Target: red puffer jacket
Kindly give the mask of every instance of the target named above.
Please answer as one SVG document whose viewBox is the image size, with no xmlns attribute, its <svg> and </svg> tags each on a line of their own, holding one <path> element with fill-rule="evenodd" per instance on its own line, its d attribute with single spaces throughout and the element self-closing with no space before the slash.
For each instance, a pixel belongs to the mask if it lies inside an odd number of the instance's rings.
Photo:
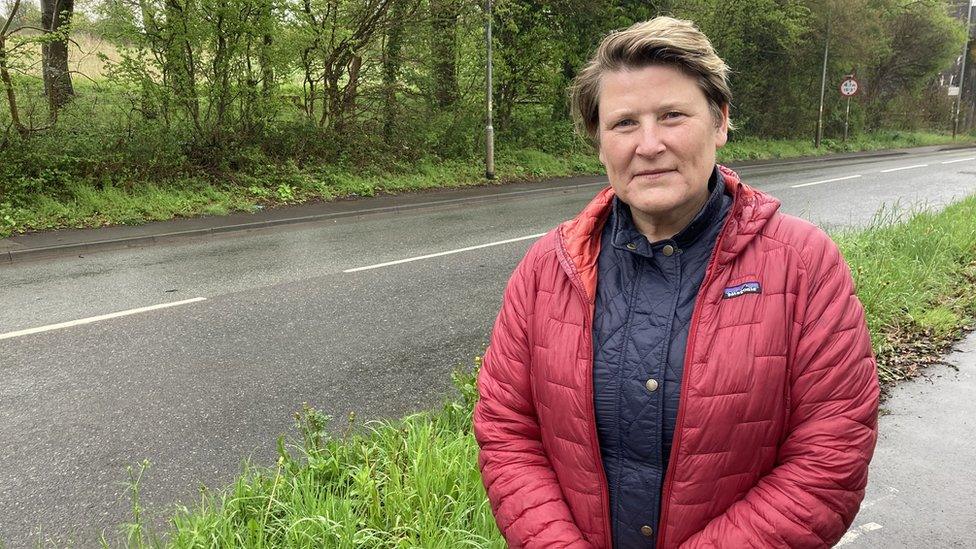
<svg viewBox="0 0 976 549">
<path fill-rule="evenodd" d="M 735 172 L 721 168 L 735 200 L 706 271 L 691 322 L 672 454 L 663 489 L 658 547 L 828 547 L 841 538 L 859 509 L 877 436 L 878 382 L 862 307 L 855 296 L 850 272 L 832 241 L 814 225 L 780 213 L 778 200 L 740 183 Z M 498 526 L 511 547 L 611 547 L 607 488 L 596 431 L 592 383 L 592 325 L 600 231 L 611 207 L 612 189 L 605 189 L 575 219 L 564 223 L 534 244 L 510 279 L 478 382 L 481 397 L 474 412 L 474 429 L 480 448 L 479 464 Z M 760 293 L 724 292 L 747 282 L 759 282 Z"/>
</svg>

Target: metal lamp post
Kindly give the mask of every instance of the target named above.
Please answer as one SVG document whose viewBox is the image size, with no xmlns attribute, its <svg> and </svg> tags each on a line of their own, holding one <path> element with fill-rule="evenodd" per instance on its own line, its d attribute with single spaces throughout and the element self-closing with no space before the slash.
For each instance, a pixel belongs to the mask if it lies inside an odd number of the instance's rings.
<svg viewBox="0 0 976 549">
<path fill-rule="evenodd" d="M 820 148 L 822 139 L 823 129 L 823 116 L 826 82 L 828 57 L 830 36 L 831 26 L 831 22 L 828 15 L 827 24 L 827 29 L 825 39 L 823 62 L 822 76 L 820 96 L 819 110 L 816 135 L 815 140 L 815 148 Z"/>
<path fill-rule="evenodd" d="M 485 29 L 487 59 L 486 64 L 486 168 L 485 176 L 489 180 L 493 180 L 495 176 L 494 169 L 494 140 L 493 117 L 492 69 L 492 32 L 493 4 L 492 0 L 486 0 L 486 9 L 487 15 Z"/>
</svg>

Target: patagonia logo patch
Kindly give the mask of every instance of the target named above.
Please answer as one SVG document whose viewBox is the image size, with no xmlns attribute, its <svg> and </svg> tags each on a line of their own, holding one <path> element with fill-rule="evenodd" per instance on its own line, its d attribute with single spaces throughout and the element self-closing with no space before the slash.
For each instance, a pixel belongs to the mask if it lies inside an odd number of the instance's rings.
<svg viewBox="0 0 976 549">
<path fill-rule="evenodd" d="M 761 287 L 759 282 L 748 282 L 730 287 L 724 289 L 723 299 L 729 299 L 741 296 L 747 294 L 757 294 L 761 293 Z"/>
</svg>

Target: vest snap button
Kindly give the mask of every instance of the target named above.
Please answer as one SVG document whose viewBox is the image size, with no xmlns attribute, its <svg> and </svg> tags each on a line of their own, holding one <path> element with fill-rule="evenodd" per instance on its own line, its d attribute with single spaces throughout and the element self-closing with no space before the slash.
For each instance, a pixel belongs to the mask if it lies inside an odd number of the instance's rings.
<svg viewBox="0 0 976 549">
<path fill-rule="evenodd" d="M 653 392 L 657 390 L 659 386 L 659 383 L 654 379 L 648 379 L 645 384 L 645 385 L 648 390 L 648 391 Z"/>
<path fill-rule="evenodd" d="M 653 530 L 650 526 L 646 525 L 643 525 L 640 530 L 642 534 L 643 535 L 648 538 L 651 538 L 653 535 Z"/>
<path fill-rule="evenodd" d="M 672 245 L 668 244 L 670 245 L 665 245 L 662 250 L 662 252 L 665 256 L 669 257 L 673 255 L 675 251 L 675 249 Z"/>
<path fill-rule="evenodd" d="M 637 244 L 632 242 L 630 243 L 629 243 L 625 246 L 630 250 L 636 250 L 637 246 Z"/>
</svg>

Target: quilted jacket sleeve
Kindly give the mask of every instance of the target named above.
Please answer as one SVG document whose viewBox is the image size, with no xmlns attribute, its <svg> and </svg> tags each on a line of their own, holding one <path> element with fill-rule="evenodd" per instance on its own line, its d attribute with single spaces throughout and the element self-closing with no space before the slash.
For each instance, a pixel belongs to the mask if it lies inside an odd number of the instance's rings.
<svg viewBox="0 0 976 549">
<path fill-rule="evenodd" d="M 766 547 L 815 548 L 830 547 L 842 537 L 857 513 L 867 481 L 868 467 L 876 443 L 879 390 L 875 364 L 861 304 L 855 297 L 851 275 L 836 246 L 826 235 L 817 229 L 799 252 L 807 267 L 806 295 L 799 295 L 795 324 L 800 336 L 790 363 L 790 415 L 787 435 L 779 449 L 776 467 L 724 513 L 714 519 L 701 531 L 689 538 L 681 547 Z"/>
<path fill-rule="evenodd" d="M 535 285 L 531 268 L 531 250 L 510 279 L 478 379 L 480 398 L 474 410 L 474 432 L 480 447 L 479 466 L 497 524 L 511 548 L 589 547 L 575 523 L 564 499 L 552 467 L 543 447 L 530 384 L 530 347 L 527 325 Z"/>
</svg>

